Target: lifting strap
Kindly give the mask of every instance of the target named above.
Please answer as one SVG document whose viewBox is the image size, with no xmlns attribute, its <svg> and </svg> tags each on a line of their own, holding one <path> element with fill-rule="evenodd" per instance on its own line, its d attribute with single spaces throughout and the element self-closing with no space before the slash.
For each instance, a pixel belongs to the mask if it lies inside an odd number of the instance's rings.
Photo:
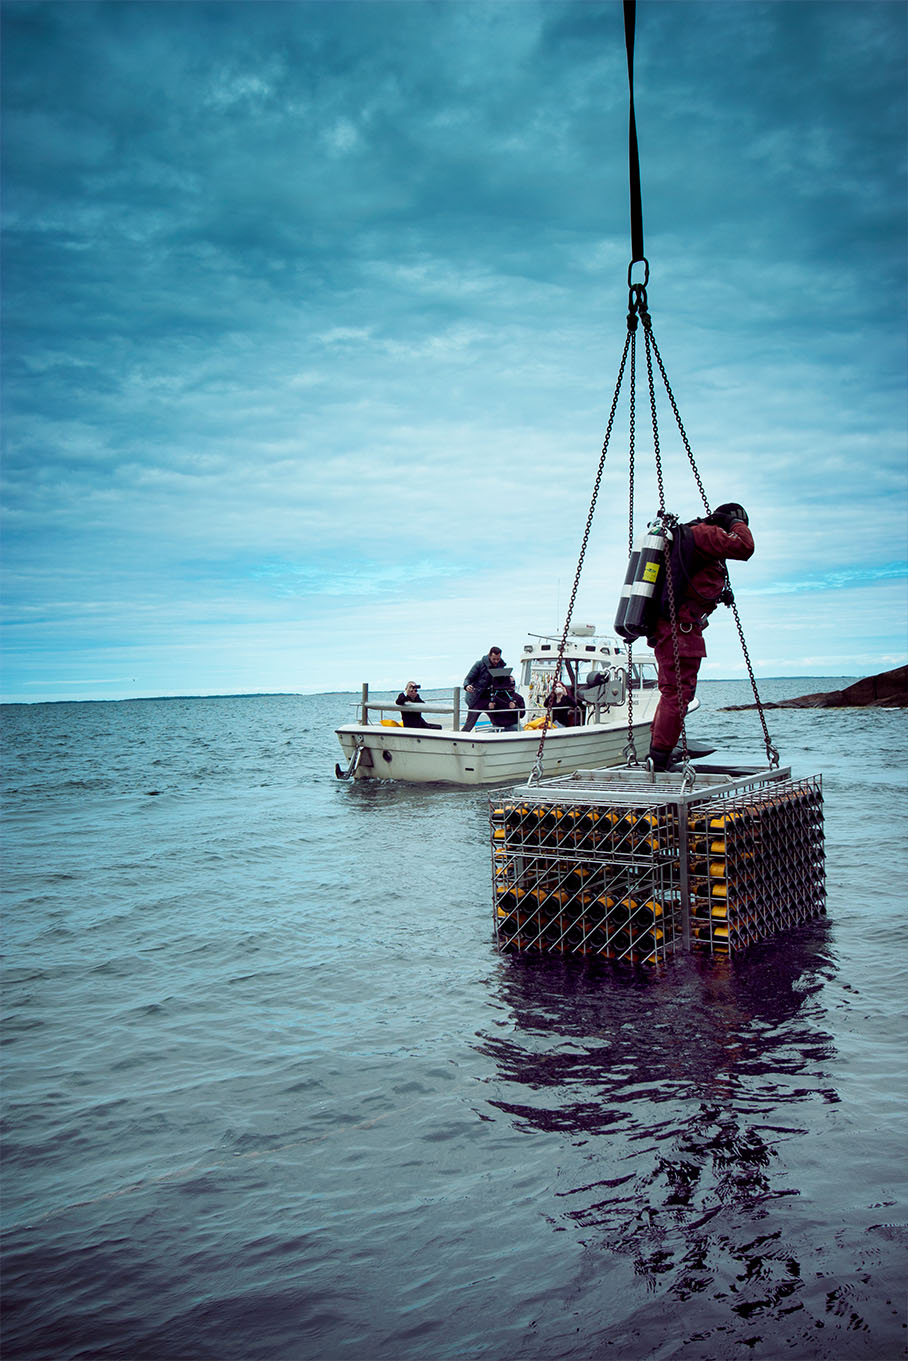
<svg viewBox="0 0 908 1361">
<path fill-rule="evenodd" d="M 639 261 L 645 261 L 639 159 L 634 102 L 633 67 L 636 0 L 624 0 L 623 6 L 629 89 L 629 174 L 630 196 L 631 265 Z"/>
</svg>

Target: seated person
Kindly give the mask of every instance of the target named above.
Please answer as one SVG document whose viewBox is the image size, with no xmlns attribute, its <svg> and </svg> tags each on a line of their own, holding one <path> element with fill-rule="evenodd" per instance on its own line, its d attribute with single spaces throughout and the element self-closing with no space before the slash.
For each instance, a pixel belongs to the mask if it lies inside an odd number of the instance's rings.
<svg viewBox="0 0 908 1361">
<path fill-rule="evenodd" d="M 526 705 L 524 699 L 516 690 L 513 676 L 509 676 L 493 687 L 488 710 L 490 722 L 497 728 L 512 731 L 519 731 L 522 719 L 526 711 Z"/>
<path fill-rule="evenodd" d="M 558 681 L 545 701 L 545 706 L 554 722 L 561 726 L 570 727 L 580 725 L 582 721 L 579 706 L 573 690 L 562 682 Z"/>
<path fill-rule="evenodd" d="M 403 726 L 407 728 L 441 729 L 442 724 L 429 723 L 419 712 L 411 713 L 404 710 L 401 714 Z M 424 703 L 419 694 L 419 684 L 411 681 L 406 683 L 405 689 L 398 696 L 395 702 L 399 705 L 418 704 Z"/>
</svg>

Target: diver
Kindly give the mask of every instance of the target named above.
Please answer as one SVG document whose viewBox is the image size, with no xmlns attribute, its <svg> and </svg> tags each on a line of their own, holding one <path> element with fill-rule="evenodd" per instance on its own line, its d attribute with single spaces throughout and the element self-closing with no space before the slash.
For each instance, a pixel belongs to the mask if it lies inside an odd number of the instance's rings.
<svg viewBox="0 0 908 1361">
<path fill-rule="evenodd" d="M 677 571 L 673 555 L 673 577 L 683 578 L 677 584 L 679 597 L 675 602 L 676 628 L 672 630 L 668 599 L 663 597 L 655 626 L 646 641 L 654 651 L 658 667 L 659 703 L 652 723 L 649 759 L 655 772 L 673 769 L 672 754 L 681 732 L 684 715 L 695 695 L 700 664 L 706 653 L 703 631 L 710 615 L 728 592 L 726 559 L 748 560 L 754 552 L 754 542 L 746 511 L 738 503 L 724 503 L 707 517 L 679 527 L 681 538 L 689 544 L 689 558 L 682 571 Z M 678 674 L 675 669 L 675 648 L 677 644 Z"/>
</svg>

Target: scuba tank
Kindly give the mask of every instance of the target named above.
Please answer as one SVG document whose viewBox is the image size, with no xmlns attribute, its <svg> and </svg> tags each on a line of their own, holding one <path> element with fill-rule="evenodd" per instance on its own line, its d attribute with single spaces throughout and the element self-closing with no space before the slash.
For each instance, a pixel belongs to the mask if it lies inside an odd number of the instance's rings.
<svg viewBox="0 0 908 1361">
<path fill-rule="evenodd" d="M 627 642 L 632 642 L 649 633 L 654 622 L 652 608 L 653 601 L 661 596 L 661 579 L 664 573 L 664 552 L 671 538 L 662 520 L 657 517 L 648 527 L 631 554 L 626 577 L 614 623 L 615 632 Z"/>
<path fill-rule="evenodd" d="M 630 555 L 626 576 L 619 601 L 614 622 L 614 630 L 620 637 L 624 638 L 623 628 L 627 612 L 631 588 L 635 579 L 639 562 L 640 551 L 639 546 L 635 546 Z"/>
</svg>

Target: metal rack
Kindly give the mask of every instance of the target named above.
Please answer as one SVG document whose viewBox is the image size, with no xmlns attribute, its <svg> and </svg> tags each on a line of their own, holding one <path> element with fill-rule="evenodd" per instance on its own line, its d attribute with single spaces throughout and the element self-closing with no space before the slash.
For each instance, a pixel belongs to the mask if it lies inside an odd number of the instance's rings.
<svg viewBox="0 0 908 1361">
<path fill-rule="evenodd" d="M 639 767 L 579 772 L 489 799 L 496 937 L 500 950 L 585 955 L 640 964 L 662 963 L 679 948 L 728 954 L 825 911 L 821 778 L 792 781 L 790 768 L 698 767 L 694 789 L 679 775 L 652 775 Z"/>
<path fill-rule="evenodd" d="M 731 953 L 825 912 L 825 868 L 821 779 L 817 776 L 796 782 L 789 780 L 761 793 L 760 798 L 745 795 L 709 803 L 690 811 L 688 823 L 688 851 L 691 945 L 715 953 Z"/>
</svg>

